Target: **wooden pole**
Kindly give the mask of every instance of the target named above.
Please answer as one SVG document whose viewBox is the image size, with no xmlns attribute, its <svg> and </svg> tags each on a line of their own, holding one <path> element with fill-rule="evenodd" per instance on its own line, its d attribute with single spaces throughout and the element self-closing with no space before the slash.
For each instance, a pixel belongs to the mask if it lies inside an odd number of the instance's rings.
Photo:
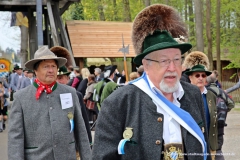
<svg viewBox="0 0 240 160">
<path fill-rule="evenodd" d="M 124 57 L 124 68 L 126 80 L 127 83 L 129 81 L 128 76 L 127 64 L 126 57 Z M 124 54 L 125 54 L 125 53 L 124 52 Z"/>
</svg>

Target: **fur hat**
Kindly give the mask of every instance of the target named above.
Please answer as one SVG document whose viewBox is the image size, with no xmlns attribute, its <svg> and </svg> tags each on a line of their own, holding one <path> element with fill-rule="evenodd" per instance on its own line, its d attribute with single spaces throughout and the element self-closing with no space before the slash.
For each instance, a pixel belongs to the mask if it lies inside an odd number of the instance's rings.
<svg viewBox="0 0 240 160">
<path fill-rule="evenodd" d="M 65 48 L 61 46 L 55 46 L 49 49 L 58 57 L 63 57 L 67 59 L 67 61 L 65 65 L 67 67 L 68 67 L 73 64 L 72 63 L 72 62 L 69 51 Z"/>
<path fill-rule="evenodd" d="M 205 67 L 209 70 L 209 60 L 207 56 L 202 52 L 198 51 L 194 51 L 192 52 L 186 56 L 184 61 L 182 65 L 188 69 L 189 69 L 196 65 L 200 65 L 199 64 L 204 66 Z"/>
<path fill-rule="evenodd" d="M 143 52 L 143 43 L 145 38 L 150 34 L 152 34 L 157 30 L 163 31 L 164 30 L 168 31 L 173 38 L 178 38 L 182 36 L 186 38 L 188 36 L 187 31 L 185 24 L 177 11 L 173 8 L 169 6 L 161 4 L 154 4 L 142 10 L 136 17 L 133 23 L 132 34 L 132 40 L 135 51 L 137 55 Z"/>
</svg>

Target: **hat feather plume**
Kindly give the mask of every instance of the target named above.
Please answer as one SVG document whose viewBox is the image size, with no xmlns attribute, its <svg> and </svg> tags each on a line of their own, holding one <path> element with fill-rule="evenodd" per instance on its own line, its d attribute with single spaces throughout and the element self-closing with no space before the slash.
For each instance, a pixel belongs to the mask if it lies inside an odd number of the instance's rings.
<svg viewBox="0 0 240 160">
<path fill-rule="evenodd" d="M 184 62 L 183 61 L 183 66 L 184 66 L 189 69 L 196 65 L 203 65 L 208 71 L 209 67 L 209 60 L 207 56 L 207 55 L 202 52 L 198 51 L 194 51 L 192 52 L 186 56 Z"/>
<path fill-rule="evenodd" d="M 132 40 L 136 55 L 142 53 L 142 47 L 144 40 L 149 34 L 153 34 L 154 31 L 157 30 L 163 31 L 164 30 L 168 31 L 172 36 L 173 38 L 177 38 L 181 36 L 185 37 L 186 38 L 188 36 L 186 26 L 184 22 L 177 11 L 173 8 L 169 6 L 161 4 L 154 4 L 142 10 L 135 18 L 132 28 Z"/>
</svg>

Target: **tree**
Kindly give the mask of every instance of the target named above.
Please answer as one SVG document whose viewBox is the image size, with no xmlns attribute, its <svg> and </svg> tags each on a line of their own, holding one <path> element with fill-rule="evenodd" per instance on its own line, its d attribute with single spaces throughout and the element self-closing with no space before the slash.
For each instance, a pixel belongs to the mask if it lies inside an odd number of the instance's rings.
<svg viewBox="0 0 240 160">
<path fill-rule="evenodd" d="M 220 52 L 221 52 L 220 49 L 220 0 L 215 1 L 217 2 L 216 9 L 216 18 L 217 16 L 216 21 L 216 45 L 217 61 L 217 70 L 219 74 L 220 80 L 222 79 L 221 74 L 221 67 Z"/>
<path fill-rule="evenodd" d="M 102 0 L 98 0 L 98 9 L 99 17 L 100 21 L 105 21 L 104 9 L 103 8 Z"/>
<path fill-rule="evenodd" d="M 151 6 L 149 5 L 151 4 L 150 0 L 145 0 L 145 7 Z"/>
<path fill-rule="evenodd" d="M 208 56 L 210 64 L 210 66 L 209 70 L 213 70 L 213 63 L 212 48 L 212 42 L 211 27 L 211 0 L 206 0 L 207 9 L 206 12 L 206 26 L 207 40 L 208 44 L 207 42 L 208 48 Z"/>
<path fill-rule="evenodd" d="M 84 20 L 83 6 L 81 2 L 77 3 L 75 3 L 73 4 L 73 8 L 71 14 L 71 18 L 74 20 Z"/>
<path fill-rule="evenodd" d="M 131 22 L 131 14 L 130 9 L 129 0 L 123 0 L 123 21 L 126 22 Z"/>
<path fill-rule="evenodd" d="M 195 25 L 196 27 L 196 34 L 197 50 L 203 52 L 204 52 L 204 46 L 203 31 L 203 27 L 202 14 L 203 14 L 202 10 L 203 6 L 202 5 L 202 1 L 198 0 L 194 0 L 195 17 L 196 25 Z"/>
</svg>

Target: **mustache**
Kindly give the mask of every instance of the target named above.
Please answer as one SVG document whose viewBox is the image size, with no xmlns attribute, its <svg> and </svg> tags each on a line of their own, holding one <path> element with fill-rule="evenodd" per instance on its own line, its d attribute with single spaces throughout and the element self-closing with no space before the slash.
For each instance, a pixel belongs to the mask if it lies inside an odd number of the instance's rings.
<svg viewBox="0 0 240 160">
<path fill-rule="evenodd" d="M 163 76 L 164 78 L 168 76 L 174 76 L 178 77 L 178 74 L 175 72 L 166 72 Z"/>
</svg>

